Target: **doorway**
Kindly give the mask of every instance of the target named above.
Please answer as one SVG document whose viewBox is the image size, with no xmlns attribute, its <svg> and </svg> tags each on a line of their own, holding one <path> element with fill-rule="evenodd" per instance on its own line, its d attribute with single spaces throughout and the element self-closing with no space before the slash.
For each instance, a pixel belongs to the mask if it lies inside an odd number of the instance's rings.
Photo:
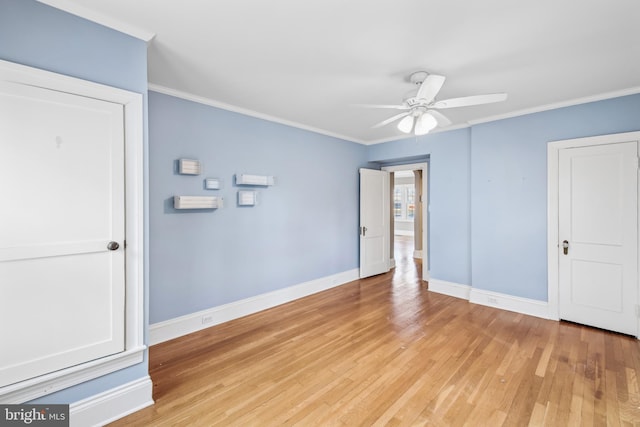
<svg viewBox="0 0 640 427">
<path fill-rule="evenodd" d="M 385 166 L 381 170 L 390 172 L 391 199 L 390 204 L 390 220 L 391 224 L 390 237 L 390 267 L 396 267 L 403 263 L 403 269 L 408 263 L 411 267 L 414 263 L 420 264 L 422 280 L 428 281 L 428 179 L 428 163 L 416 163 L 411 164 L 392 166 Z"/>
</svg>

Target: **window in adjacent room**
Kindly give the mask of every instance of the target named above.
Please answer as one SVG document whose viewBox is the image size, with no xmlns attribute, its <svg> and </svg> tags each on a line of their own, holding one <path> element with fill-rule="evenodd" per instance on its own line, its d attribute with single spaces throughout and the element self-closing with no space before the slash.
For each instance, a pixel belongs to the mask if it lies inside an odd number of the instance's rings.
<svg viewBox="0 0 640 427">
<path fill-rule="evenodd" d="M 404 220 L 413 221 L 415 214 L 415 186 L 411 184 L 394 185 L 394 219 L 399 220 Z"/>
</svg>

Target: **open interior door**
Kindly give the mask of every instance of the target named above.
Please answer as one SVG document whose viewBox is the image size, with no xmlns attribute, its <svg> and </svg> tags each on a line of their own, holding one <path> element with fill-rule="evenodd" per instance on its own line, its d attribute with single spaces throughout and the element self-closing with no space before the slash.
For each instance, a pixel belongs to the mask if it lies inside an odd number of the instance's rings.
<svg viewBox="0 0 640 427">
<path fill-rule="evenodd" d="M 389 271 L 390 233 L 390 181 L 388 172 L 361 168 L 360 173 L 360 279 Z"/>
</svg>

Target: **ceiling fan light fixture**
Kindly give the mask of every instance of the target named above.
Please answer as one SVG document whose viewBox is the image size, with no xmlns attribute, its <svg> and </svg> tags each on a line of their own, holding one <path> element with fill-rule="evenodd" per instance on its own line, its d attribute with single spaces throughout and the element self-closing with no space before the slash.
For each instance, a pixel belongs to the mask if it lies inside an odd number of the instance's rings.
<svg viewBox="0 0 640 427">
<path fill-rule="evenodd" d="M 415 127 L 415 135 L 422 135 L 426 134 L 437 126 L 437 121 L 432 115 L 428 113 L 424 113 L 417 119 Z"/>
<path fill-rule="evenodd" d="M 405 117 L 398 123 L 397 127 L 401 132 L 406 133 L 410 133 L 413 128 L 414 122 L 414 117 L 411 115 L 409 115 Z"/>
</svg>

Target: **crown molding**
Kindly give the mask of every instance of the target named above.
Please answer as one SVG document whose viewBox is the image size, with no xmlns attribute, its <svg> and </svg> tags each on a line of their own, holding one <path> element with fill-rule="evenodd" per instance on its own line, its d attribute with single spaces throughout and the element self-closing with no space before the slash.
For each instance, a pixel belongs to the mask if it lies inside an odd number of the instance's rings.
<svg viewBox="0 0 640 427">
<path fill-rule="evenodd" d="M 512 112 L 499 115 L 490 116 L 482 119 L 475 120 L 471 120 L 467 123 L 471 126 L 484 123 L 511 118 L 567 107 L 583 104 L 630 95 L 636 94 L 640 93 L 640 86 L 620 90 L 608 92 L 596 95 L 593 95 L 555 103 L 547 104 L 526 109 L 518 110 Z"/>
<path fill-rule="evenodd" d="M 366 142 L 343 135 L 337 134 L 326 130 L 313 127 L 261 113 L 197 95 L 151 83 L 148 83 L 149 90 L 194 102 L 260 119 L 304 130 L 343 140 L 350 142 L 366 145 Z"/>
<path fill-rule="evenodd" d="M 155 37 L 155 33 L 139 28 L 90 9 L 77 3 L 66 0 L 38 0 L 39 2 L 77 16 L 107 27 L 141 40 L 148 43 Z"/>
</svg>

